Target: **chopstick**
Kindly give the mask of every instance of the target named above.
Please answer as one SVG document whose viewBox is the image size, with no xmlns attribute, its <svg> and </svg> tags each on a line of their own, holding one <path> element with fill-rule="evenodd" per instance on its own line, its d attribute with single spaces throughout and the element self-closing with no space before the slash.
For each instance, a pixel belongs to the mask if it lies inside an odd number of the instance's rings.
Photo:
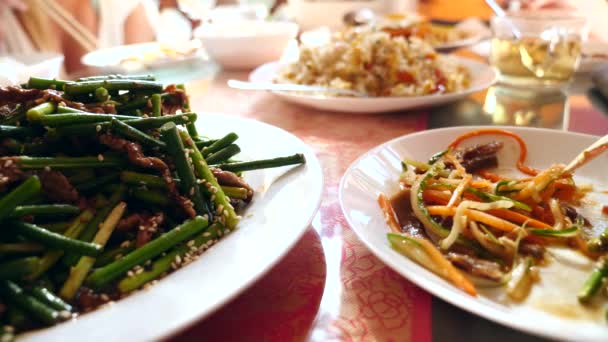
<svg viewBox="0 0 608 342">
<path fill-rule="evenodd" d="M 38 0 L 37 3 L 40 9 L 41 9 L 67 33 L 79 43 L 88 52 L 96 50 L 98 44 L 97 39 L 90 31 L 79 22 L 66 10 L 60 5 L 55 2 L 55 0 Z"/>
</svg>

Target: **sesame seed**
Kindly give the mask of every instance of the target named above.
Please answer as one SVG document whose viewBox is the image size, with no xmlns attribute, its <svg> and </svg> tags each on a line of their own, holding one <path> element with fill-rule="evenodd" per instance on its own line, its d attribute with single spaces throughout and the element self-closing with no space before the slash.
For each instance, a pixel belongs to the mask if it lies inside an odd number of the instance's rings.
<svg viewBox="0 0 608 342">
<path fill-rule="evenodd" d="M 44 169 L 47 173 L 48 172 L 52 170 L 51 169 L 49 166 L 45 166 Z"/>
<path fill-rule="evenodd" d="M 131 242 L 128 240 L 126 240 L 124 241 L 120 244 L 121 249 L 122 248 L 126 248 L 130 246 Z"/>
<path fill-rule="evenodd" d="M 110 300 L 109 296 L 108 295 L 104 293 L 105 294 L 101 294 L 100 298 L 104 301 L 106 302 Z"/>
<path fill-rule="evenodd" d="M 139 274 L 143 273 L 144 269 L 142 268 L 140 268 L 136 270 L 135 273 L 135 274 Z"/>
<path fill-rule="evenodd" d="M 102 154 L 98 154 L 97 158 L 100 162 L 104 160 L 104 156 Z"/>
<path fill-rule="evenodd" d="M 128 278 L 129 277 L 133 277 L 134 274 L 133 271 L 129 270 L 127 273 Z"/>
<path fill-rule="evenodd" d="M 212 194 L 211 199 L 213 202 L 216 198 L 216 196 L 214 195 L 213 196 Z"/>
<path fill-rule="evenodd" d="M 212 235 L 211 234 L 210 232 L 204 232 L 203 235 L 204 237 L 208 237 Z"/>
<path fill-rule="evenodd" d="M 178 253 L 175 258 L 176 259 L 174 259 L 177 264 L 180 264 L 182 260 L 180 255 Z"/>
<path fill-rule="evenodd" d="M 96 125 L 96 132 L 100 132 L 102 128 L 101 125 Z"/>
<path fill-rule="evenodd" d="M 210 219 L 209 218 L 207 214 L 205 214 L 201 217 L 204 218 L 206 220 Z"/>
<path fill-rule="evenodd" d="M 189 247 L 193 246 L 195 242 L 194 240 L 191 240 L 187 242 L 187 246 L 189 246 Z"/>
<path fill-rule="evenodd" d="M 13 163 L 12 159 L 7 159 L 5 163 L 4 162 L 4 167 L 8 167 Z"/>
<path fill-rule="evenodd" d="M 191 187 L 189 192 L 190 192 L 191 197 L 193 195 L 194 195 L 195 190 L 194 187 Z"/>
</svg>

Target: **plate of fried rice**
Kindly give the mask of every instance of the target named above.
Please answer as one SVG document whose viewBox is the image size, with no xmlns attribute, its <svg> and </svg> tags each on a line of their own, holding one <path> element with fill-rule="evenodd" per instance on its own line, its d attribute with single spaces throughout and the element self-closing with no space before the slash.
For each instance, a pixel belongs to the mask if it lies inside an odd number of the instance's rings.
<svg viewBox="0 0 608 342">
<path fill-rule="evenodd" d="M 250 74 L 250 81 L 256 83 L 285 83 L 317 86 L 358 91 L 366 96 L 357 97 L 339 96 L 329 93 L 322 93 L 274 91 L 273 93 L 288 101 L 317 109 L 332 111 L 358 113 L 386 112 L 438 105 L 463 98 L 470 94 L 487 88 L 495 82 L 496 75 L 493 69 L 486 64 L 460 57 L 439 54 L 426 42 L 416 37 L 392 36 L 385 31 L 374 29 L 365 29 L 341 32 L 333 35 L 330 41 L 319 45 L 301 45 L 299 51 L 299 56 L 291 62 L 270 62 L 259 67 Z"/>
</svg>

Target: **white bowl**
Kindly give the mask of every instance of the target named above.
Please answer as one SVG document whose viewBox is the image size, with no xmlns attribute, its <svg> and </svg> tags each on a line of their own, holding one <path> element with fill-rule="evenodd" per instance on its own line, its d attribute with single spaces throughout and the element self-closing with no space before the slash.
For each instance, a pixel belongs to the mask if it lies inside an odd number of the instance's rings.
<svg viewBox="0 0 608 342">
<path fill-rule="evenodd" d="M 275 22 L 248 20 L 216 23 L 205 25 L 196 31 L 195 36 L 201 39 L 203 46 L 211 58 L 226 69 L 249 69 L 280 58 L 288 44 L 298 33 L 298 25 L 290 22 Z"/>
<path fill-rule="evenodd" d="M 47 52 L 40 52 L 29 54 L 19 54 L 4 56 L 0 57 L 0 86 L 24 83 L 28 81 L 29 77 L 54 78 L 60 78 L 61 70 L 65 56 L 59 54 Z"/>
</svg>

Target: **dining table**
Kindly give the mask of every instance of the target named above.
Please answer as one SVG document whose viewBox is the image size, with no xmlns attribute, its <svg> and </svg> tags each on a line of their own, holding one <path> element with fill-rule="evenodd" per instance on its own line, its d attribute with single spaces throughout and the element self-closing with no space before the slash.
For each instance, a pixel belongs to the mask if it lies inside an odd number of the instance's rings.
<svg viewBox="0 0 608 342">
<path fill-rule="evenodd" d="M 250 70 L 226 71 L 210 61 L 181 70 L 170 70 L 159 74 L 160 80 L 181 82 L 187 77 L 186 85 L 192 109 L 201 114 L 215 113 L 258 120 L 275 126 L 294 134 L 314 150 L 323 168 L 324 186 L 320 207 L 306 232 L 292 249 L 255 283 L 218 310 L 186 327 L 170 337 L 171 341 L 426 341 L 538 341 L 542 338 L 514 330 L 467 312 L 429 294 L 384 264 L 369 251 L 350 228 L 342 212 L 338 196 L 340 180 L 350 164 L 367 151 L 391 139 L 416 132 L 444 127 L 470 125 L 505 125 L 536 127 L 598 135 L 608 134 L 608 100 L 594 88 L 589 74 L 578 74 L 566 89 L 515 88 L 498 84 L 456 102 L 436 107 L 386 113 L 353 114 L 321 111 L 288 103 L 269 92 L 230 89 L 226 84 L 229 79 L 247 80 Z M 485 59 L 464 48 L 456 54 L 480 60 Z"/>
<path fill-rule="evenodd" d="M 450 126 L 477 125 L 505 125 L 536 127 L 598 135 L 608 134 L 608 101 L 594 88 L 589 74 L 578 74 L 567 88 L 553 89 L 515 88 L 499 84 L 447 105 L 398 112 L 357 114 L 321 111 L 288 103 L 269 92 L 230 89 L 226 84 L 229 79 L 247 80 L 250 70 L 234 71 L 224 70 L 210 61 L 186 70 L 166 72 L 158 77 L 167 81 L 189 78 L 186 84 L 192 109 L 202 115 L 214 113 L 257 120 L 276 126 L 297 136 L 315 151 L 323 169 L 324 187 L 320 207 L 309 228 L 293 249 L 256 282 L 216 312 L 195 322 L 168 339 L 175 341 L 407 341 L 537 341 L 541 338 L 511 329 L 474 315 L 434 297 L 385 265 L 368 250 L 349 226 L 341 210 L 338 194 L 340 180 L 350 164 L 367 151 L 391 139 L 415 132 Z M 479 60 L 484 59 L 467 50 L 455 52 Z"/>
</svg>

